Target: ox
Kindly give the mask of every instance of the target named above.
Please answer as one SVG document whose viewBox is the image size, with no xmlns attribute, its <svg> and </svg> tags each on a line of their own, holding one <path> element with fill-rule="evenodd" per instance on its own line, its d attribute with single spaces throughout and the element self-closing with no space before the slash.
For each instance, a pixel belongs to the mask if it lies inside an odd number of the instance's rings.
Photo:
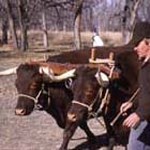
<svg viewBox="0 0 150 150">
<path fill-rule="evenodd" d="M 109 101 L 105 105 L 101 111 L 103 115 L 110 141 L 114 138 L 120 139 L 118 137 L 118 136 L 125 137 L 125 139 L 127 139 L 129 131 L 123 129 L 121 125 L 121 122 L 123 118 L 118 121 L 113 127 L 110 124 L 111 122 L 115 117 L 119 111 L 120 105 L 131 97 L 134 92 L 138 87 L 138 81 L 139 63 L 138 58 L 135 52 L 133 51 L 128 51 L 117 54 L 115 59 L 116 65 L 115 65 L 117 70 L 120 70 L 119 77 L 118 79 L 110 80 L 109 86 L 107 88 L 109 89 L 110 97 Z M 85 117 L 87 118 L 89 111 L 88 113 L 88 109 L 92 103 L 92 108 L 95 112 L 95 100 L 100 87 L 98 82 L 95 78 L 95 75 L 97 71 L 97 69 L 93 69 L 86 67 L 81 67 L 75 70 L 75 78 L 73 82 L 72 88 L 74 101 L 73 101 L 68 113 L 72 115 L 74 122 L 81 122 Z M 67 134 L 68 134 L 72 127 L 68 127 L 67 129 L 68 133 L 64 132 L 65 136 L 67 137 L 66 133 Z M 113 143 L 113 142 L 109 144 L 109 149 L 112 149 Z M 101 98 L 100 102 L 103 99 Z"/>
<path fill-rule="evenodd" d="M 110 100 L 111 102 L 107 107 L 109 108 L 107 112 L 108 113 L 104 115 L 105 124 L 106 122 L 107 131 L 110 137 L 115 135 L 115 133 L 119 131 L 119 130 L 117 126 L 117 123 L 113 129 L 110 125 L 110 123 L 117 113 L 119 108 L 118 108 L 122 102 L 127 100 L 133 93 L 135 90 L 137 86 L 137 79 L 139 66 L 138 61 L 137 55 L 133 52 L 133 46 L 125 45 L 127 46 L 113 47 L 95 47 L 96 57 L 104 58 L 108 57 L 109 52 L 114 52 L 115 56 L 116 68 L 117 68 L 121 71 L 121 75 L 119 80 L 114 80 L 110 85 L 109 89 L 112 95 Z M 67 52 L 60 55 L 52 56 L 54 57 L 49 57 L 48 61 L 51 61 L 65 63 L 67 62 L 76 64 L 81 63 L 88 63 L 91 56 L 91 51 L 89 50 L 83 50 L 79 51 Z M 82 90 L 83 93 L 81 95 L 85 93 L 86 89 L 83 90 L 85 91 Z M 83 73 L 84 77 L 86 77 L 86 73 Z M 81 98 L 79 98 L 78 101 L 81 101 Z M 88 85 L 88 81 L 86 81 L 85 84 L 87 83 Z M 82 82 L 86 80 L 81 80 Z M 74 96 L 75 94 L 73 90 Z M 114 97 L 117 96 L 116 98 Z M 110 140 L 111 142 L 111 137 Z"/>
<path fill-rule="evenodd" d="M 108 86 L 110 93 L 111 96 L 108 104 L 107 105 L 107 113 L 103 114 L 109 136 L 111 142 L 111 137 L 115 137 L 115 136 L 119 135 L 127 137 L 128 136 L 127 132 L 122 132 L 121 127 L 121 121 L 122 119 L 115 124 L 114 127 L 110 126 L 110 122 L 112 121 L 119 111 L 119 108 L 121 104 L 129 99 L 137 88 L 138 86 L 138 81 L 139 63 L 138 58 L 135 52 L 129 48 L 128 47 L 129 51 L 127 51 L 127 47 L 123 47 L 125 51 L 119 51 L 118 52 L 119 48 L 112 50 L 115 54 L 115 61 L 116 69 L 120 71 L 120 75 L 119 79 L 111 80 L 109 86 Z M 72 114 L 68 116 L 72 116 L 71 120 L 75 122 L 80 122 L 85 118 L 87 118 L 88 114 L 88 105 L 92 104 L 100 87 L 97 81 L 94 77 L 95 77 L 95 73 L 97 72 L 97 69 L 85 68 L 84 67 L 76 70 L 75 74 L 75 78 L 73 82 L 72 89 L 74 97 L 73 99 L 74 99 L 73 103 L 70 108 L 68 114 Z M 82 57 L 86 59 L 81 59 L 82 64 L 83 63 L 87 63 L 90 56 L 90 55 L 89 51 L 81 51 L 80 53 L 77 52 L 70 53 L 66 53 L 65 61 L 68 62 L 78 63 L 78 60 Z M 96 51 L 96 56 L 103 57 L 108 57 L 108 52 L 111 48 L 108 48 L 104 50 L 106 51 Z M 76 129 L 72 130 L 72 127 L 67 127 L 67 129 L 64 133 L 65 137 L 68 137 L 72 135 L 69 131 L 76 131 L 74 130 Z M 50 59 L 54 61 L 60 61 L 62 62 L 64 60 L 59 60 L 61 56 L 56 56 L 54 57 L 49 59 L 50 61 Z M 79 56 L 78 59 L 74 59 L 73 55 Z M 62 146 L 65 150 L 67 144 Z M 112 146 L 110 143 L 110 148 L 111 150 Z M 80 58 L 79 54 L 82 56 Z"/>
</svg>

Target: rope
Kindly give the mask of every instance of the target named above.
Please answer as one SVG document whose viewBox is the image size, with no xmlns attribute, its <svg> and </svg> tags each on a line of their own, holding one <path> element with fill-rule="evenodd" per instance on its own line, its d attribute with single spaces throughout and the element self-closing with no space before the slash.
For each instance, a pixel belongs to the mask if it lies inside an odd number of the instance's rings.
<svg viewBox="0 0 150 150">
<path fill-rule="evenodd" d="M 31 96 L 24 94 L 18 94 L 18 97 L 23 97 L 33 100 L 35 103 L 36 105 L 38 103 L 38 99 L 35 98 Z"/>
<path fill-rule="evenodd" d="M 102 100 L 99 110 L 102 111 L 103 108 L 107 101 L 107 97 L 109 93 L 109 89 L 107 88 L 103 99 Z M 113 65 L 110 71 L 109 78 L 110 79 L 112 77 L 114 69 L 115 69 L 115 65 Z"/>
<path fill-rule="evenodd" d="M 104 122 L 102 122 L 102 121 L 98 119 L 97 114 L 96 114 L 93 112 L 91 112 L 90 115 L 94 117 L 96 120 L 96 122 L 97 120 L 99 124 L 105 129 L 106 129 Z"/>
<path fill-rule="evenodd" d="M 44 107 L 40 104 L 38 104 L 38 100 L 40 96 L 42 93 L 43 91 L 43 94 L 48 94 L 48 106 L 50 106 L 51 101 L 50 96 L 46 90 L 45 92 L 44 85 L 42 85 L 42 89 L 40 90 L 35 98 L 32 96 L 25 94 L 18 94 L 18 97 L 22 97 L 27 98 L 34 101 L 35 105 L 35 109 L 37 106 L 37 108 L 41 108 Z"/>
<path fill-rule="evenodd" d="M 102 93 L 102 92 L 101 88 L 100 88 L 93 102 L 91 103 L 93 104 L 88 105 L 84 103 L 78 102 L 80 101 L 73 100 L 72 103 L 80 105 L 87 108 L 90 113 L 92 110 L 93 105 L 94 105 L 97 100 L 98 97 L 101 97 Z"/>
<path fill-rule="evenodd" d="M 88 105 L 75 100 L 73 100 L 72 103 L 80 105 L 88 109 L 88 111 L 91 111 L 92 109 L 92 107 Z"/>
</svg>

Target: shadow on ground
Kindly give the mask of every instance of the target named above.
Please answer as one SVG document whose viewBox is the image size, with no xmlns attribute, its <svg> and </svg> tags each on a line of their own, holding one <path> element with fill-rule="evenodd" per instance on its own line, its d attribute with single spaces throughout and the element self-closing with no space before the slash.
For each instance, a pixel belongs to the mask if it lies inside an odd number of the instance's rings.
<svg viewBox="0 0 150 150">
<path fill-rule="evenodd" d="M 81 144 L 72 149 L 69 150 L 97 150 L 103 147 L 108 147 L 109 141 L 108 140 L 108 136 L 106 133 L 101 135 L 96 136 L 96 139 L 94 143 L 90 143 L 89 141 L 84 142 Z M 127 146 L 126 145 L 126 141 L 122 140 L 124 139 L 119 139 L 115 145 Z"/>
</svg>

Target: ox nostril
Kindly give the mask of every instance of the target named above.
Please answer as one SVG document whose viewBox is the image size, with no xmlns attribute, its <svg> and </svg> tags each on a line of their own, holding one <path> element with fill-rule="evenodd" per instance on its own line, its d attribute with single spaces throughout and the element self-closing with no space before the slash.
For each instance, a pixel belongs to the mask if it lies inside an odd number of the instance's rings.
<svg viewBox="0 0 150 150">
<path fill-rule="evenodd" d="M 23 109 L 16 109 L 15 112 L 16 115 L 25 115 L 26 111 Z"/>
<path fill-rule="evenodd" d="M 77 118 L 75 114 L 68 113 L 67 115 L 68 119 L 69 120 L 73 122 L 74 122 L 78 119 Z"/>
</svg>

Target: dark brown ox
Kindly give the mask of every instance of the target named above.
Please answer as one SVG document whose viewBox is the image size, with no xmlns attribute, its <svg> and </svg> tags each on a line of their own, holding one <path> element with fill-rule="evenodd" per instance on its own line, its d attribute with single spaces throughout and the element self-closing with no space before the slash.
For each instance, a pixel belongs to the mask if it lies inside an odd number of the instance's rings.
<svg viewBox="0 0 150 150">
<path fill-rule="evenodd" d="M 139 64 L 138 57 L 134 51 L 127 51 L 116 55 L 115 59 L 116 65 L 116 71 L 119 70 L 120 74 L 119 78 L 114 80 L 110 80 L 109 86 L 107 87 L 109 90 L 110 96 L 109 103 L 105 104 L 103 108 L 103 110 L 99 110 L 102 112 L 110 140 L 111 142 L 113 137 L 119 139 L 120 137 L 123 138 L 127 139 L 129 131 L 123 129 L 121 125 L 121 122 L 123 118 L 119 118 L 119 120 L 114 126 L 110 126 L 111 121 L 113 120 L 119 111 L 120 105 L 124 102 L 128 100 L 136 90 L 138 87 L 138 83 L 137 78 L 138 80 Z M 89 109 L 92 103 L 92 109 L 93 111 L 97 110 L 94 108 L 100 107 L 95 103 L 99 103 L 99 101 L 95 101 L 96 98 L 100 88 L 99 84 L 95 77 L 95 75 L 97 71 L 97 69 L 93 69 L 88 67 L 81 67 L 75 70 L 75 78 L 73 82 L 72 88 L 73 94 L 73 101 L 68 113 L 68 117 L 67 119 L 76 122 L 76 124 L 88 118 L 89 110 Z M 65 129 L 64 136 L 67 137 L 72 135 L 74 133 L 70 133 L 70 131 L 74 132 L 75 130 L 75 126 L 71 125 L 68 124 Z M 109 148 L 112 149 L 113 143 L 110 143 Z M 63 145 L 64 148 L 66 148 L 66 145 Z M 70 117 L 69 116 L 72 116 L 72 118 Z M 104 91 L 106 90 L 105 88 Z M 101 103 L 101 98 L 100 101 Z M 117 137 L 120 136 L 119 138 Z"/>
</svg>

